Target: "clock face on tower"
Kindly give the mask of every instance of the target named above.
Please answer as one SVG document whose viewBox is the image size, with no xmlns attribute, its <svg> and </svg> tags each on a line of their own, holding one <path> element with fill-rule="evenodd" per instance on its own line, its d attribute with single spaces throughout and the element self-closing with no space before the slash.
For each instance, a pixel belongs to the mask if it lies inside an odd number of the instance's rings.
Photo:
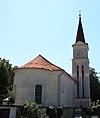
<svg viewBox="0 0 100 118">
<path fill-rule="evenodd" d="M 79 50 L 76 52 L 76 56 L 79 57 L 83 57 L 84 53 L 83 50 Z"/>
</svg>

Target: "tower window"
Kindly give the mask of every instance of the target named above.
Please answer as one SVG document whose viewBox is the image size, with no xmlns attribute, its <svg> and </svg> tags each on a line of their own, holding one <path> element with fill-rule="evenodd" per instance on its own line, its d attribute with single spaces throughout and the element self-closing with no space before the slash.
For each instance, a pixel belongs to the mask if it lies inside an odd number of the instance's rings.
<svg viewBox="0 0 100 118">
<path fill-rule="evenodd" d="M 79 99 L 79 66 L 77 64 L 77 96 Z"/>
<path fill-rule="evenodd" d="M 84 65 L 82 65 L 82 95 L 84 99 Z"/>
<path fill-rule="evenodd" d="M 82 78 L 84 78 L 84 66 L 82 64 Z"/>
<path fill-rule="evenodd" d="M 79 79 L 79 66 L 77 66 L 77 79 Z"/>
<path fill-rule="evenodd" d="M 35 102 L 39 104 L 41 104 L 42 98 L 42 85 L 36 85 L 35 88 Z"/>
</svg>

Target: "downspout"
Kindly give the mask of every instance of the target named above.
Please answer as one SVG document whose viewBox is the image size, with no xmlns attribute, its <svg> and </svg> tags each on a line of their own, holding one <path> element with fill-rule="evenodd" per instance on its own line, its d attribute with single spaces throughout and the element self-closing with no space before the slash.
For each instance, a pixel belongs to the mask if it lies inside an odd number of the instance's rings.
<svg viewBox="0 0 100 118">
<path fill-rule="evenodd" d="M 63 76 L 64 71 L 62 73 L 58 75 L 58 107 L 60 104 L 60 95 L 61 83 L 60 79 L 62 78 L 60 78 L 62 74 Z"/>
</svg>

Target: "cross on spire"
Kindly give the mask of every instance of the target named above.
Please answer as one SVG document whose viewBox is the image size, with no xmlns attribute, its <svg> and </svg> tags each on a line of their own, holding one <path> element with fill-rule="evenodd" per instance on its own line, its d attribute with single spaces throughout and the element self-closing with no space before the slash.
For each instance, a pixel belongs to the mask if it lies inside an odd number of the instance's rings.
<svg viewBox="0 0 100 118">
<path fill-rule="evenodd" d="M 81 17 L 81 10 L 79 10 L 79 17 Z"/>
</svg>

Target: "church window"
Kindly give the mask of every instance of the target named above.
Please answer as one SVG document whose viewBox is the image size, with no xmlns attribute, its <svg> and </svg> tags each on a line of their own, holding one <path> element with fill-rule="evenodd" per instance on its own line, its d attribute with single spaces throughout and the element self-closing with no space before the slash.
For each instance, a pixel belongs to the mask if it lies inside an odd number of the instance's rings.
<svg viewBox="0 0 100 118">
<path fill-rule="evenodd" d="M 79 66 L 77 66 L 77 79 L 79 79 Z"/>
<path fill-rule="evenodd" d="M 84 78 L 84 66 L 82 64 L 82 78 Z"/>
<path fill-rule="evenodd" d="M 84 65 L 82 65 L 82 93 L 84 99 Z"/>
<path fill-rule="evenodd" d="M 35 88 L 35 101 L 37 104 L 41 104 L 42 98 L 42 85 L 36 85 Z"/>
<path fill-rule="evenodd" d="M 77 96 L 79 99 L 79 66 L 77 64 Z"/>
</svg>

